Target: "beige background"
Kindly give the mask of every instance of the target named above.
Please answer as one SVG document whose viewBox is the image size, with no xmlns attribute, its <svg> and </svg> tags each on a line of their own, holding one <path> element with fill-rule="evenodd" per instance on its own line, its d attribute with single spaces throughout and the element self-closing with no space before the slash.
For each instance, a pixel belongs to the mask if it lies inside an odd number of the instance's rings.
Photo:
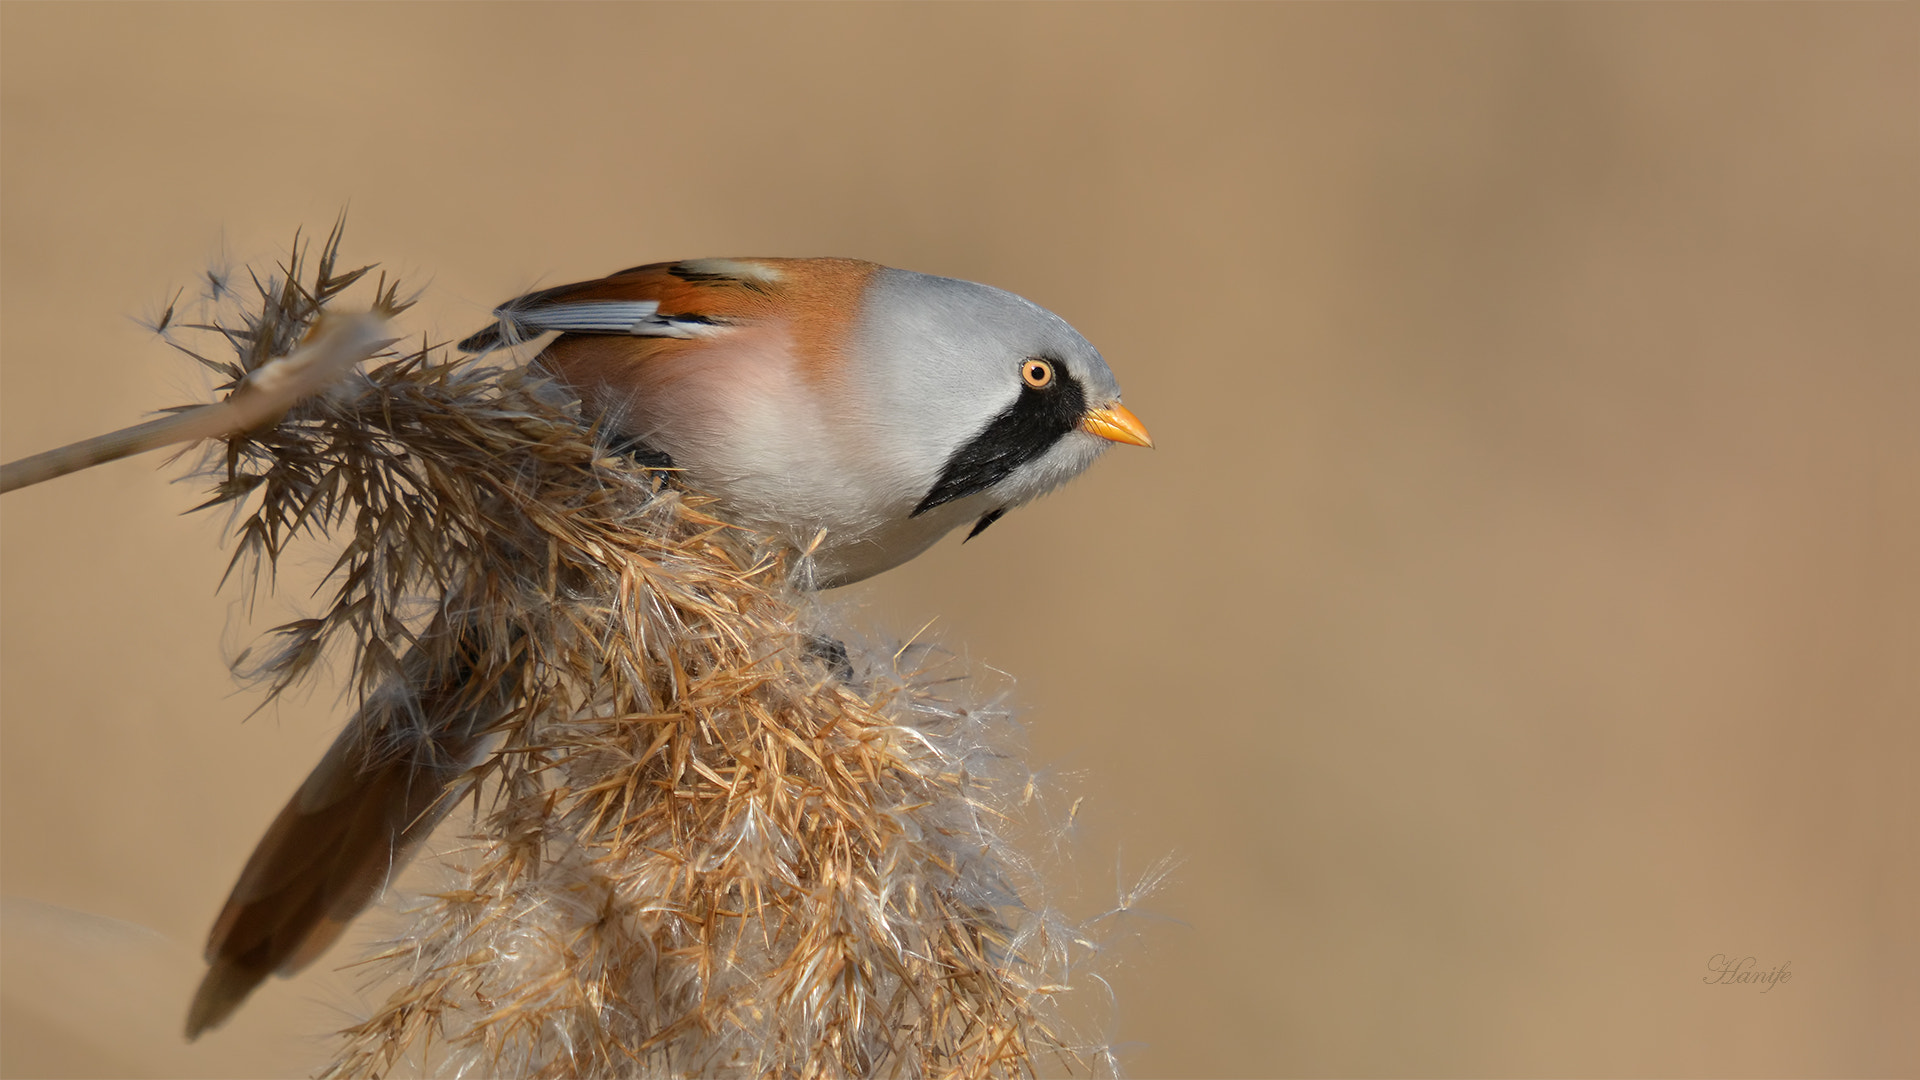
<svg viewBox="0 0 1920 1080">
<path fill-rule="evenodd" d="M 1127 1066 L 1138 1075 L 1890 1075 L 1915 1069 L 1914 728 L 1920 697 L 1920 377 L 1914 312 L 1920 291 L 1920 22 L 1912 5 L 1344 6 L 7 6 L 0 11 L 3 453 L 9 459 L 130 421 L 203 385 L 136 325 L 212 259 L 269 256 L 352 201 L 349 251 L 432 286 L 414 327 L 452 336 L 514 293 L 662 257 L 841 253 L 1006 286 L 1060 312 L 1102 347 L 1162 449 L 1114 452 L 1074 488 L 858 590 L 874 625 L 908 632 L 935 614 L 944 639 L 1019 675 L 1037 760 L 1077 774 L 1090 890 L 1167 852 L 1185 860 L 1113 975 Z M 229 1027 L 188 1048 L 177 1037 L 203 933 L 252 842 L 338 723 L 327 690 L 250 721 L 222 662 L 248 635 L 218 580 L 217 521 L 181 515 L 196 493 L 142 459 L 4 497 L 2 1071 L 9 1075 L 298 1075 L 353 1004 L 342 951 L 306 978 L 268 987 Z M 1702 984 L 1716 952 L 1792 968 L 1774 990 Z"/>
</svg>

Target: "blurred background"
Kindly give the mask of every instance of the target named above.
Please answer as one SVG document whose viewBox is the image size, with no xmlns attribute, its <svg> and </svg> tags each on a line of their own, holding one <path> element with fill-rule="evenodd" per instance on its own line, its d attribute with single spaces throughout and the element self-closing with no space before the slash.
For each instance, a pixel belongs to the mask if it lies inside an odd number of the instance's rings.
<svg viewBox="0 0 1920 1080">
<path fill-rule="evenodd" d="M 1916 1069 L 1915 724 L 1920 698 L 1920 74 L 1920 14 L 1913 5 L 668 6 L 6 4 L 0 11 L 0 446 L 8 460 L 121 425 L 203 392 L 204 380 L 139 326 L 212 263 L 268 262 L 351 203 L 346 252 L 428 287 L 408 326 L 442 339 L 474 329 L 502 298 L 646 261 L 698 255 L 847 255 L 1005 286 L 1059 312 L 1102 348 L 1161 449 L 1115 452 L 1069 490 L 856 590 L 862 619 L 885 633 L 918 628 L 1016 676 L 1036 762 L 1067 772 L 1080 795 L 1086 906 L 1165 853 L 1182 860 L 1113 970 L 1112 1038 L 1135 1075 L 1884 1076 Z M 184 515 L 198 491 L 147 457 L 6 496 L 0 507 L 1 1071 L 10 1076 L 304 1076 L 354 1009 L 350 948 L 259 994 L 231 1025 L 188 1047 L 178 1036 L 204 933 L 252 844 L 341 721 L 329 688 L 254 717 L 224 663 L 251 635 L 221 576 L 218 520 Z M 1788 983 L 1711 985 L 1717 953 L 1792 972 Z"/>
</svg>

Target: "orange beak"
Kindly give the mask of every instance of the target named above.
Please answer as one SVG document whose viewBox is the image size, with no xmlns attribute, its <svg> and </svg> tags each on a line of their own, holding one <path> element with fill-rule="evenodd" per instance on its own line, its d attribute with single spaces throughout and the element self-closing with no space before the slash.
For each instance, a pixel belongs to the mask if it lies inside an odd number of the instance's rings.
<svg viewBox="0 0 1920 1080">
<path fill-rule="evenodd" d="M 1116 442 L 1152 448 L 1154 444 L 1146 429 L 1139 419 L 1122 405 L 1115 403 L 1107 407 L 1089 410 L 1083 418 L 1080 425 L 1081 429 L 1096 436 Z"/>
</svg>

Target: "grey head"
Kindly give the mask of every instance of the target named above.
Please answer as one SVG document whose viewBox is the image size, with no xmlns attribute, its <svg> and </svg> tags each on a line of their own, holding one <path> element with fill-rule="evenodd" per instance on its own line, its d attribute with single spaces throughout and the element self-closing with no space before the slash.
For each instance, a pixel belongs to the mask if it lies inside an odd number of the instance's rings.
<svg viewBox="0 0 1920 1080">
<path fill-rule="evenodd" d="M 869 288 L 848 375 L 870 380 L 876 411 L 864 419 L 883 430 L 875 442 L 902 456 L 888 466 L 914 494 L 914 518 L 958 503 L 939 517 L 979 516 L 976 533 L 1004 512 L 1050 491 L 1084 471 L 1113 440 L 1148 445 L 1143 428 L 1119 406 L 1120 386 L 1097 349 L 1060 317 L 1015 294 L 980 284 L 885 268 Z M 1138 437 L 1116 435 L 1116 423 Z"/>
</svg>

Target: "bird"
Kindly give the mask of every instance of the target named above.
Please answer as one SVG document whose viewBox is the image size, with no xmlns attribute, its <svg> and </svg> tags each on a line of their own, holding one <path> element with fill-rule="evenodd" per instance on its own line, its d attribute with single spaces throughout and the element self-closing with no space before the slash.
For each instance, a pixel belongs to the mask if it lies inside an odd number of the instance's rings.
<svg viewBox="0 0 1920 1080">
<path fill-rule="evenodd" d="M 1154 445 L 1143 423 L 1121 403 L 1120 385 L 1098 350 L 1061 317 L 1018 295 L 991 286 L 842 258 L 708 258 L 646 264 L 592 280 L 531 292 L 495 308 L 491 324 L 457 343 L 468 354 L 542 341 L 532 364 L 567 387 L 615 447 L 645 464 L 674 470 L 684 485 L 713 498 L 716 515 L 796 550 L 795 583 L 804 589 L 829 589 L 864 580 L 913 558 L 962 525 L 970 540 L 1008 513 L 1077 477 L 1112 444 Z M 356 714 L 257 845 L 208 937 L 206 974 L 188 1011 L 188 1039 L 224 1022 L 269 974 L 292 975 L 319 956 L 379 894 L 464 791 L 458 779 L 479 760 L 487 717 L 510 704 L 476 700 L 443 677 L 377 694 Z M 377 732 L 398 711 L 429 718 L 433 737 L 398 748 L 380 744 Z"/>
</svg>

